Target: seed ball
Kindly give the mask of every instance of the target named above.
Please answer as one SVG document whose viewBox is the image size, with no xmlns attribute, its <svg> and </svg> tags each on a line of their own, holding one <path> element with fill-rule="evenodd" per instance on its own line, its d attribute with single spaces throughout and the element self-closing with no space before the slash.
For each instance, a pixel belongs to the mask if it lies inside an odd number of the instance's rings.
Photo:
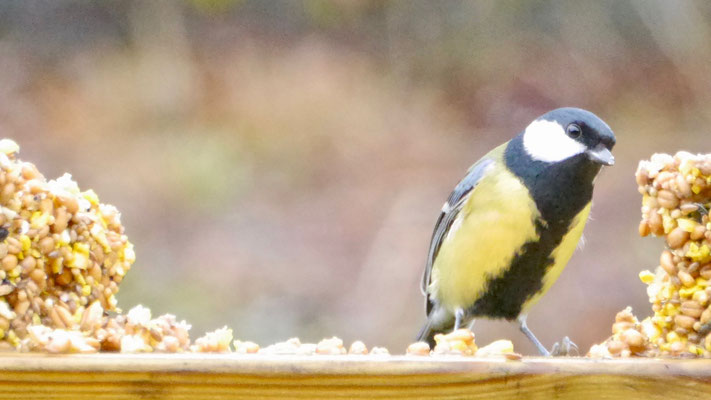
<svg viewBox="0 0 711 400">
<path fill-rule="evenodd" d="M 698 301 L 694 300 L 689 300 L 691 301 L 686 301 L 682 303 L 680 309 L 683 314 L 690 317 L 695 318 L 699 318 L 701 315 L 704 309 Z M 696 293 L 706 293 L 702 291 Z"/>
<path fill-rule="evenodd" d="M 627 349 L 627 344 L 619 340 L 611 340 L 608 344 L 608 351 L 613 355 L 620 354 L 623 350 Z"/>
<path fill-rule="evenodd" d="M 663 229 L 663 223 L 661 215 L 655 211 L 650 213 L 648 225 L 649 224 L 650 232 L 656 235 L 660 235 L 664 232 Z"/>
<path fill-rule="evenodd" d="M 694 203 L 682 203 L 679 208 L 681 211 L 683 215 L 688 215 L 697 211 L 698 211 L 699 207 L 698 204 Z"/>
<path fill-rule="evenodd" d="M 676 275 L 678 271 L 677 272 L 676 266 L 673 260 L 673 256 L 671 252 L 666 249 L 662 254 L 660 258 L 660 264 L 665 271 L 670 275 Z"/>
<path fill-rule="evenodd" d="M 54 222 L 52 226 L 52 231 L 56 233 L 62 233 L 67 228 L 69 220 L 69 216 L 66 209 L 63 207 L 62 207 L 55 209 Z"/>
<path fill-rule="evenodd" d="M 679 200 L 675 194 L 668 190 L 660 190 L 657 195 L 657 199 L 660 206 L 670 210 L 675 208 L 679 205 Z"/>
<path fill-rule="evenodd" d="M 619 322 L 613 323 L 612 330 L 613 335 L 627 330 L 635 328 L 634 327 L 634 323 L 632 322 L 623 321 Z"/>
<path fill-rule="evenodd" d="M 46 255 L 48 254 L 55 249 L 55 244 L 54 239 L 50 236 L 46 236 L 39 241 L 39 248 L 42 253 L 42 254 Z"/>
<path fill-rule="evenodd" d="M 690 234 L 690 239 L 693 240 L 700 240 L 704 237 L 706 233 L 706 229 L 705 226 L 700 224 L 699 226 L 698 224 Z"/>
<path fill-rule="evenodd" d="M 644 336 L 640 332 L 635 329 L 628 329 L 620 333 L 620 339 L 624 342 L 630 347 L 640 349 L 644 347 L 646 340 Z"/>
<path fill-rule="evenodd" d="M 22 252 L 22 245 L 18 239 L 14 237 L 11 236 L 6 239 L 6 241 L 8 248 L 8 253 L 16 255 Z"/>
<path fill-rule="evenodd" d="M 35 258 L 31 256 L 29 256 L 24 258 L 20 264 L 22 266 L 23 272 L 24 272 L 29 274 L 35 267 L 37 263 Z"/>
<path fill-rule="evenodd" d="M 688 273 L 684 271 L 680 271 L 677 275 L 683 285 L 687 287 L 693 287 L 696 283 L 695 279 Z"/>
<path fill-rule="evenodd" d="M 681 175 L 677 175 L 676 178 L 675 182 L 680 195 L 680 197 L 689 197 L 693 194 L 692 193 L 691 187 L 685 178 Z"/>
<path fill-rule="evenodd" d="M 649 235 L 651 233 L 651 229 L 649 225 L 649 221 L 645 219 L 640 222 L 638 230 L 641 237 L 645 237 Z"/>
<path fill-rule="evenodd" d="M 674 319 L 674 323 L 678 326 L 688 330 L 688 329 L 692 329 L 696 320 L 695 318 L 685 315 L 677 315 Z"/>
<path fill-rule="evenodd" d="M 673 249 L 677 249 L 681 247 L 686 243 L 689 238 L 689 233 L 679 227 L 672 230 L 667 236 L 667 242 L 669 246 Z"/>
<path fill-rule="evenodd" d="M 0 285 L 0 296 L 5 296 L 13 292 L 15 289 L 12 285 L 8 284 L 4 284 Z"/>
<path fill-rule="evenodd" d="M 711 307 L 707 308 L 706 308 L 702 313 L 700 317 L 700 322 L 703 324 L 705 324 L 711 321 Z"/>
<path fill-rule="evenodd" d="M 702 307 L 707 305 L 709 297 L 707 292 L 705 291 L 698 291 L 693 294 L 693 300 Z"/>
<path fill-rule="evenodd" d="M 707 264 L 705 265 L 700 267 L 699 273 L 702 278 L 709 280 L 707 279 L 711 279 L 711 264 Z"/>
<path fill-rule="evenodd" d="M 14 254 L 10 254 L 6 256 L 0 261 L 0 263 L 2 266 L 3 270 L 7 271 L 11 271 L 12 270 L 17 266 L 18 262 L 17 258 Z"/>
</svg>

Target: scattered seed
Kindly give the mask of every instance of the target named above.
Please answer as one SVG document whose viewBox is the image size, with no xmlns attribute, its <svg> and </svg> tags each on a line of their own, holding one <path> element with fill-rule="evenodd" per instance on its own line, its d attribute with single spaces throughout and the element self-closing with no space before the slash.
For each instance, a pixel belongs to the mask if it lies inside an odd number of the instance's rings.
<svg viewBox="0 0 711 400">
<path fill-rule="evenodd" d="M 409 345 L 406 351 L 406 354 L 409 355 L 426 356 L 430 354 L 430 347 L 428 343 L 424 342 L 417 342 Z"/>
</svg>

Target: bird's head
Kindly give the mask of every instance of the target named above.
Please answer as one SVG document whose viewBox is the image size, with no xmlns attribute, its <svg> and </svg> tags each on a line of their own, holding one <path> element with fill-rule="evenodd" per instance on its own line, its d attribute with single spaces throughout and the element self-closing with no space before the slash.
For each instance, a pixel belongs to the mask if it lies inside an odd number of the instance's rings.
<svg viewBox="0 0 711 400">
<path fill-rule="evenodd" d="M 525 151 L 533 160 L 551 163 L 556 163 L 583 154 L 592 163 L 610 166 L 614 164 L 614 158 L 611 151 L 616 142 L 615 135 L 607 124 L 591 112 L 577 108 L 567 107 L 553 110 L 541 116 L 532 122 L 525 130 L 523 134 L 523 143 Z"/>
</svg>

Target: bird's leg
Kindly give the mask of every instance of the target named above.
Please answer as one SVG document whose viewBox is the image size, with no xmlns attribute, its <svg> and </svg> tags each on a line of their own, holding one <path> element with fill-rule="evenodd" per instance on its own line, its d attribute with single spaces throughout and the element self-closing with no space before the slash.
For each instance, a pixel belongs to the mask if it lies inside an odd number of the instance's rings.
<svg viewBox="0 0 711 400">
<path fill-rule="evenodd" d="M 551 356 L 551 353 L 544 347 L 527 326 L 526 321 L 527 316 L 522 314 L 517 320 L 519 324 L 520 329 L 537 348 L 540 354 L 544 356 Z"/>
<path fill-rule="evenodd" d="M 461 325 L 464 318 L 464 314 L 465 314 L 464 310 L 460 308 L 457 308 L 455 312 L 455 322 L 453 330 L 458 330 Z"/>
<path fill-rule="evenodd" d="M 475 319 L 472 319 L 470 323 L 468 325 L 468 329 L 471 331 L 473 331 L 474 326 L 476 321 Z"/>
</svg>

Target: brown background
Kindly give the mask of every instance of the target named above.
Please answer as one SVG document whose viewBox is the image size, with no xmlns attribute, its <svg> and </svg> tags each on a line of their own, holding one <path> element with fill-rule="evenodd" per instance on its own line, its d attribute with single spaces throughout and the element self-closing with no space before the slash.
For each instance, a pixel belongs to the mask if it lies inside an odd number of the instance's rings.
<svg viewBox="0 0 711 400">
<path fill-rule="evenodd" d="M 158 313 L 171 312 L 193 323 L 196 334 L 228 324 L 239 338 L 266 344 L 293 336 L 310 341 L 333 335 L 403 352 L 424 319 L 419 283 L 432 228 L 442 202 L 470 164 L 495 145 L 509 139 L 540 113 L 567 104 L 590 109 L 606 120 L 617 134 L 616 165 L 599 176 L 584 250 L 577 252 L 561 279 L 530 314 L 529 325 L 547 345 L 567 334 L 585 350 L 608 335 L 615 312 L 632 304 L 640 317 L 650 313 L 638 270 L 655 266 L 663 242 L 636 237 L 640 203 L 633 177 L 637 162 L 656 151 L 710 151 L 711 83 L 711 3 L 704 1 L 444 1 L 207 1 L 31 1 L 0 1 L 0 135 L 14 138 L 22 146 L 21 158 L 32 161 L 50 178 L 70 171 L 84 188 L 94 188 L 102 200 L 117 206 L 139 257 L 119 292 L 119 303 L 125 310 L 140 302 Z M 480 322 L 475 329 L 481 344 L 502 337 L 513 339 L 518 350 L 528 354 L 534 350 L 512 323 Z"/>
</svg>

